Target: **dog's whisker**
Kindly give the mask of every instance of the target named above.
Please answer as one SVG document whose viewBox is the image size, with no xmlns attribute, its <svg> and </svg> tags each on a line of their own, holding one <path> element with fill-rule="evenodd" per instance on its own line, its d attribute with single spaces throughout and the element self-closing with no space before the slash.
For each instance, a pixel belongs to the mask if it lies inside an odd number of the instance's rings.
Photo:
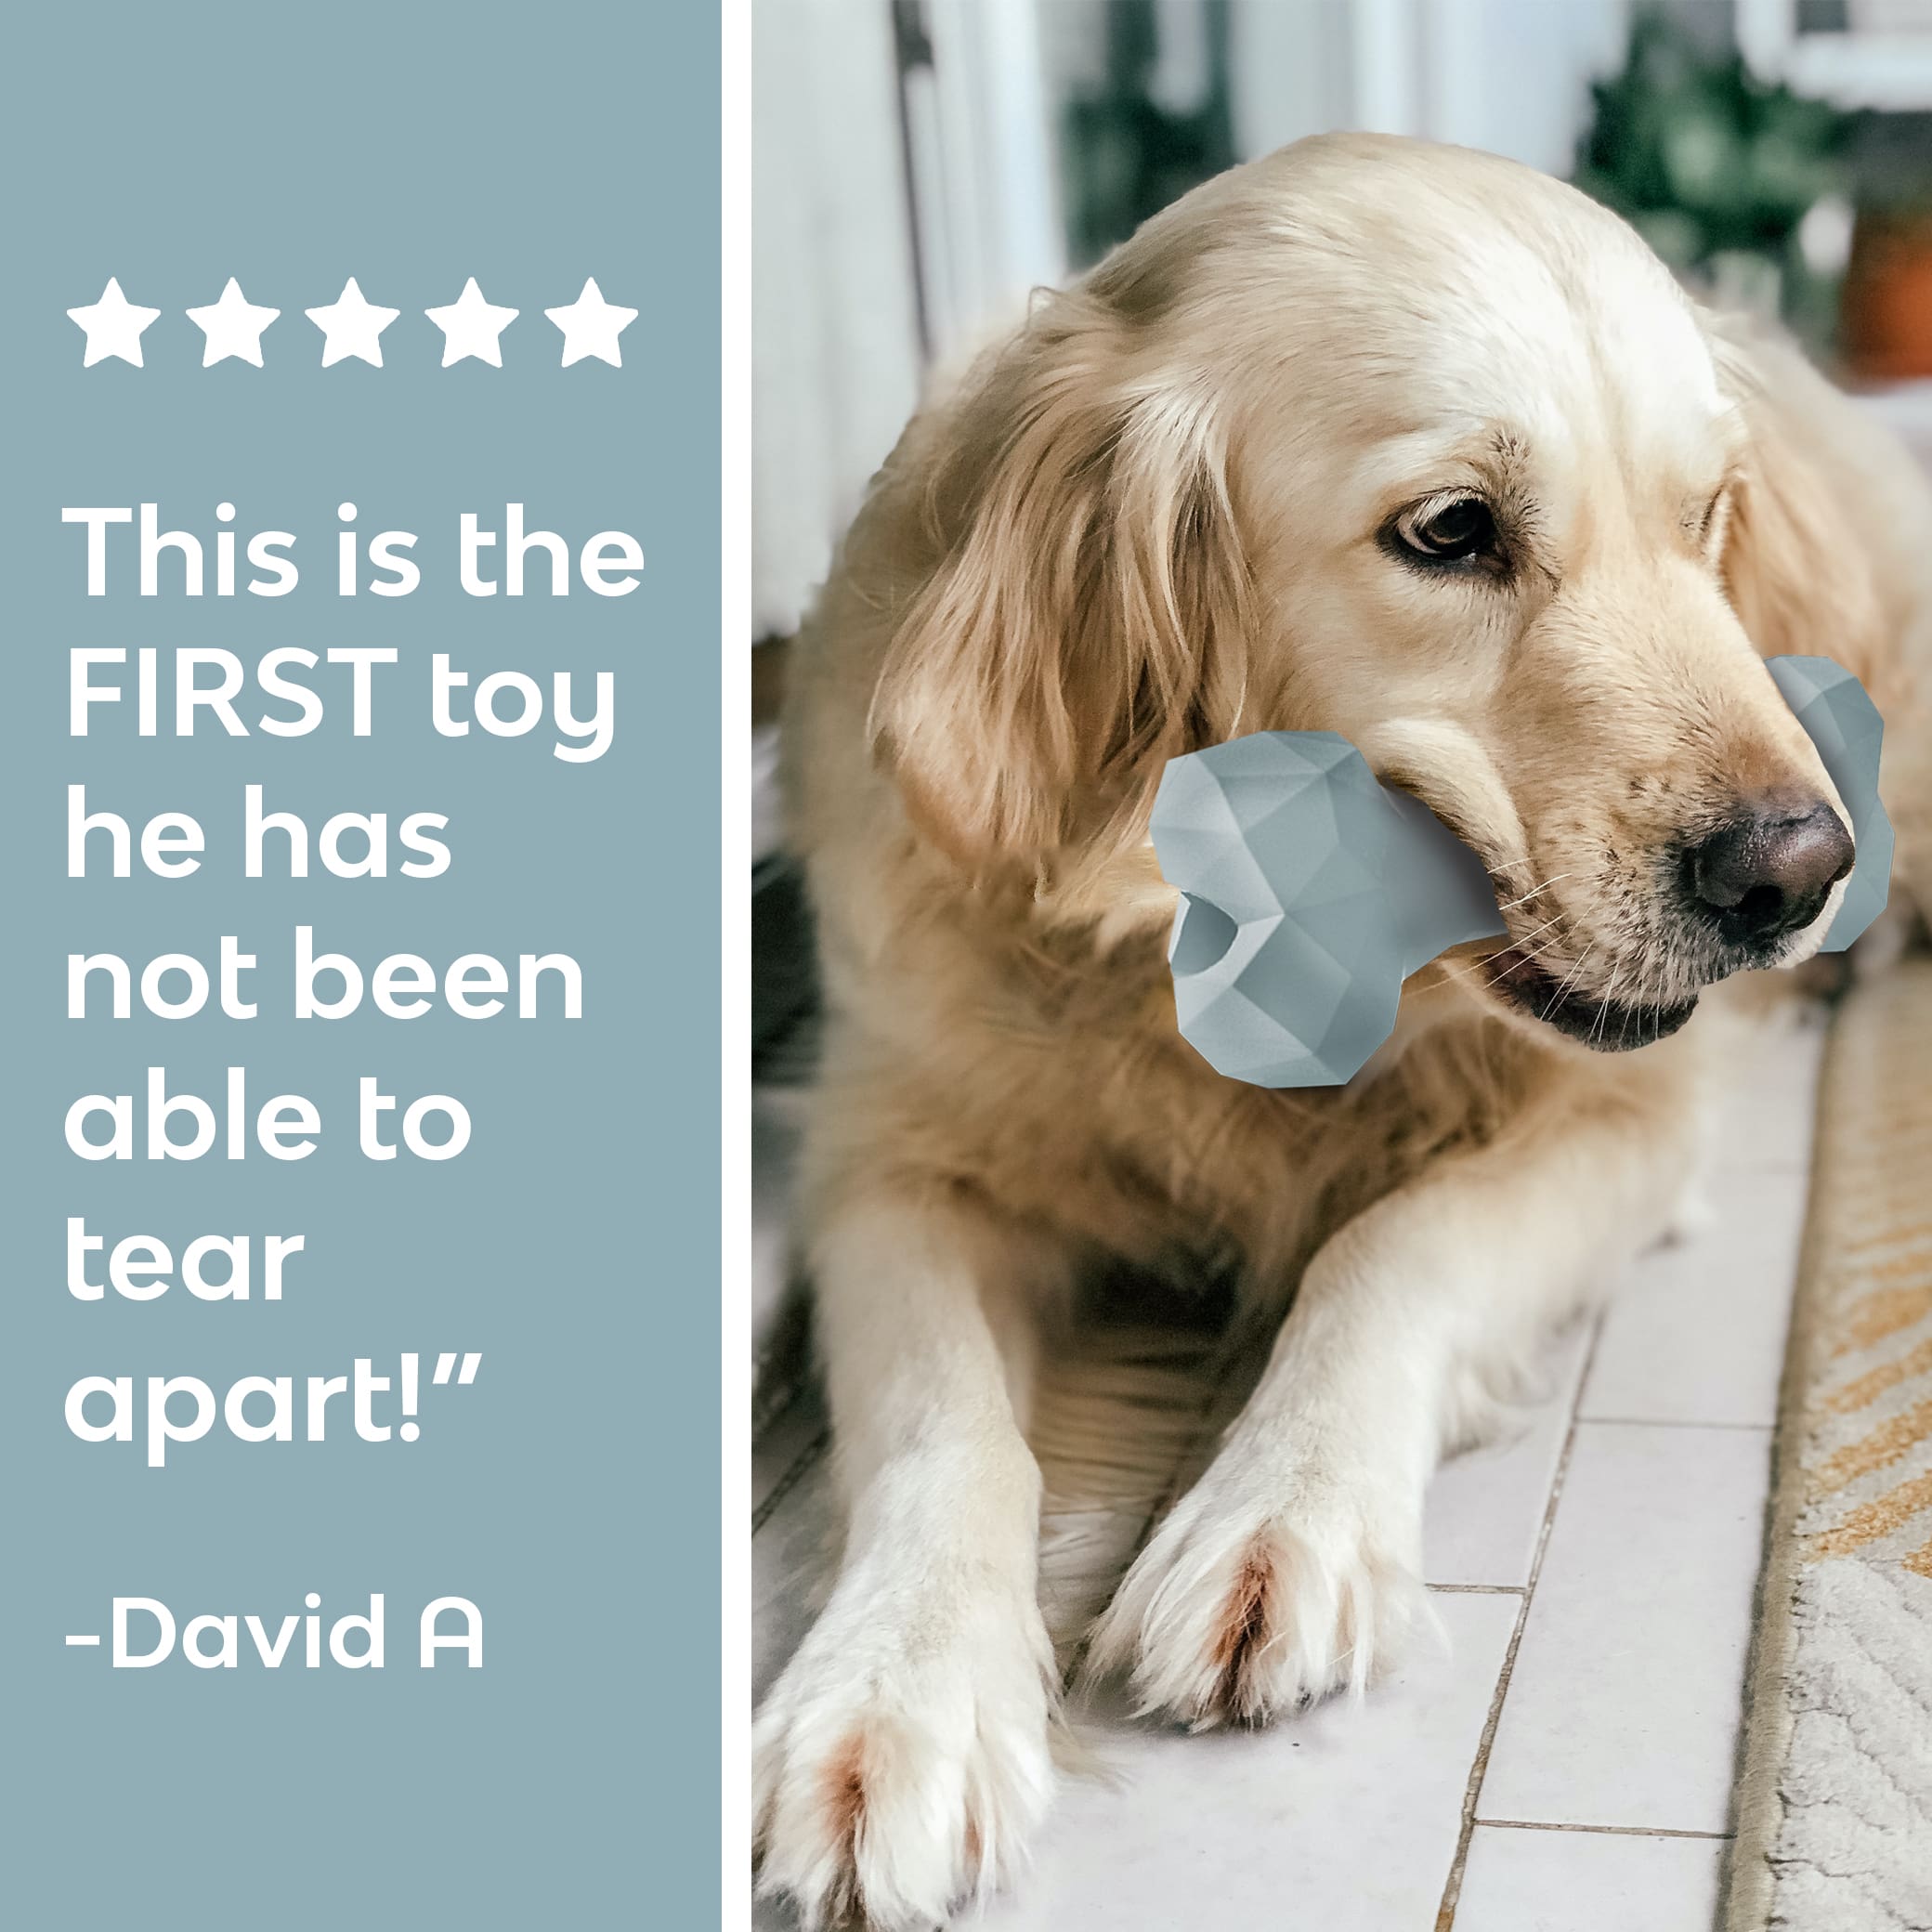
<svg viewBox="0 0 1932 1932">
<path fill-rule="evenodd" d="M 1532 900 L 1555 884 L 1578 876 L 1573 871 L 1556 874 L 1512 899 L 1498 902 L 1498 911 L 1507 912 Z"/>
<path fill-rule="evenodd" d="M 1560 935 L 1555 935 L 1539 946 L 1506 946 L 1471 959 L 1458 966 L 1443 968 L 1438 985 L 1448 986 L 1472 979 L 1500 959 L 1514 953 L 1521 963 L 1532 963 L 1546 955 L 1560 943 Z M 1493 974 L 1483 983 L 1491 986 L 1500 983 L 1501 974 Z M 1557 922 L 1551 920 L 1534 931 L 1540 933 Z"/>
<path fill-rule="evenodd" d="M 1595 948 L 1592 945 L 1572 966 L 1559 983 L 1541 1016 L 1547 1020 L 1562 1003 L 1570 987 L 1594 955 Z"/>
<path fill-rule="evenodd" d="M 1591 1032 L 1592 1043 L 1602 1039 L 1623 975 L 1621 964 L 1613 965 L 1609 984 L 1600 1000 L 1599 1012 Z"/>
</svg>

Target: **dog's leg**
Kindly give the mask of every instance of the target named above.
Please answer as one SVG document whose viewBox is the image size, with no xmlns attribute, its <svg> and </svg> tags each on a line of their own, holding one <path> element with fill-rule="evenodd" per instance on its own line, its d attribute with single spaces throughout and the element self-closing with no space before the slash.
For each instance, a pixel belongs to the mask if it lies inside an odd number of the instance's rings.
<svg viewBox="0 0 1932 1932">
<path fill-rule="evenodd" d="M 1053 1660 L 1035 1593 L 1041 1481 L 1014 1407 L 1032 1377 L 1036 1298 L 1049 1286 L 1058 1260 L 1038 1239 L 997 1223 L 971 1205 L 902 1197 L 847 1206 L 830 1217 L 812 1250 L 817 1320 L 849 1524 L 844 1560 L 827 1608 L 769 1696 L 754 1726 L 754 1801 L 764 1890 L 792 1898 L 808 1926 L 863 1914 L 873 1925 L 925 1931 L 958 1903 L 996 1886 L 1011 1872 L 1048 1798 Z"/>
<path fill-rule="evenodd" d="M 1694 1115 L 1680 1106 L 1605 1118 L 1526 1121 L 1506 1142 L 1445 1161 L 1344 1226 L 1310 1262 L 1261 1380 L 1202 1478 L 1159 1527 L 1096 1627 L 1090 1667 L 1130 1670 L 1143 1710 L 1163 1709 L 1201 1728 L 1225 1721 L 1260 1722 L 1340 1687 L 1358 1691 L 1396 1651 L 1422 1605 L 1419 1572 L 1423 1494 L 1440 1456 L 1528 1360 L 1538 1340 L 1617 1260 L 1662 1232 L 1674 1205 L 1673 1171 L 1687 1165 Z"/>
</svg>

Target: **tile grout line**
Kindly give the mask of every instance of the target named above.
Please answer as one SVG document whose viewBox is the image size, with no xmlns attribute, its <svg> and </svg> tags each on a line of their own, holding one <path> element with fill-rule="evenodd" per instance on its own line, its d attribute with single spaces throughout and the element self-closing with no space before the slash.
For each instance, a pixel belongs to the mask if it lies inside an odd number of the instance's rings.
<svg viewBox="0 0 1932 1932">
<path fill-rule="evenodd" d="M 1774 1423 L 1698 1420 L 1686 1418 L 1599 1416 L 1579 1413 L 1574 1419 L 1579 1422 L 1601 1426 L 1693 1429 L 1698 1429 L 1753 1432 L 1770 1434 L 1775 1427 Z"/>
<path fill-rule="evenodd" d="M 1424 1587 L 1427 1592 L 1444 1594 L 1477 1594 L 1525 1596 L 1527 1586 L 1495 1586 L 1474 1584 L 1426 1584 Z"/>
<path fill-rule="evenodd" d="M 1589 1376 L 1603 1332 L 1607 1310 L 1599 1309 L 1594 1320 L 1589 1342 L 1575 1385 L 1575 1392 L 1562 1447 L 1548 1495 L 1530 1571 L 1466 1785 L 1456 1847 L 1439 1907 L 1434 1932 L 1452 1932 L 1476 1821 L 1476 1808 L 1488 1761 L 1571 1461 Z"/>
<path fill-rule="evenodd" d="M 830 1429 L 828 1424 L 801 1451 L 752 1514 L 751 1534 L 754 1538 L 780 1504 L 794 1489 L 829 1446 L 830 1440 Z"/>
<path fill-rule="evenodd" d="M 1728 1831 L 1718 1833 L 1646 1826 L 1592 1825 L 1565 1822 L 1520 1821 L 1479 1818 L 1474 1821 L 1480 1828 L 1538 1831 L 1599 1835 L 1625 1835 L 1639 1837 L 1728 1842 L 1735 1835 Z"/>
</svg>

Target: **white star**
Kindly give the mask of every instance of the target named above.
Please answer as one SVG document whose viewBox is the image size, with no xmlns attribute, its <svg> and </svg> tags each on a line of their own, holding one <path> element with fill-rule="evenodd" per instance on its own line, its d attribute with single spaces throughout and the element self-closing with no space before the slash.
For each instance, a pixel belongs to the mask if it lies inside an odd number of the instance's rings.
<svg viewBox="0 0 1932 1932">
<path fill-rule="evenodd" d="M 379 336 L 398 317 L 398 310 L 367 303 L 354 277 L 349 279 L 335 304 L 305 309 L 307 317 L 326 334 L 321 365 L 326 368 L 347 357 L 357 357 L 380 369 L 383 365 Z"/>
<path fill-rule="evenodd" d="M 98 303 L 67 309 L 68 316 L 87 334 L 83 367 L 91 367 L 106 358 L 117 357 L 137 367 L 143 366 L 140 336 L 162 311 L 127 303 L 117 279 L 111 278 Z"/>
<path fill-rule="evenodd" d="M 594 279 L 589 279 L 575 304 L 545 309 L 544 313 L 566 335 L 561 366 L 568 367 L 588 356 L 594 356 L 613 366 L 621 366 L 618 337 L 636 317 L 639 310 L 607 304 Z"/>
<path fill-rule="evenodd" d="M 217 303 L 185 311 L 206 337 L 202 367 L 206 368 L 231 357 L 245 360 L 259 369 L 263 364 L 260 336 L 281 313 L 279 309 L 248 304 L 235 278 L 230 277 Z"/>
<path fill-rule="evenodd" d="M 517 309 L 490 305 L 482 295 L 475 277 L 471 277 L 456 304 L 426 309 L 424 313 L 445 333 L 445 346 L 441 367 L 448 367 L 469 356 L 502 368 L 500 334 L 520 314 Z"/>
</svg>

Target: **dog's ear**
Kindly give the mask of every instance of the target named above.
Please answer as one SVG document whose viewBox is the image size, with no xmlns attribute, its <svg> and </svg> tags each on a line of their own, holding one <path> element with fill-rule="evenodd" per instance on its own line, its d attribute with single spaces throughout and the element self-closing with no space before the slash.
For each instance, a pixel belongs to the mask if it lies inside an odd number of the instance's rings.
<svg viewBox="0 0 1932 1932">
<path fill-rule="evenodd" d="M 1721 381 L 1744 420 L 1748 431 L 1720 538 L 1722 572 L 1728 594 L 1748 636 L 1763 656 L 1827 655 L 1869 682 L 1882 655 L 1886 623 L 1865 542 L 1806 449 L 1805 404 L 1824 380 L 1789 346 L 1726 333 L 1714 339 Z"/>
<path fill-rule="evenodd" d="M 895 629 L 870 711 L 873 738 L 922 829 L 965 865 L 1030 861 L 1129 815 L 1148 797 L 1167 757 L 1224 734 L 1239 709 L 1247 590 L 1228 484 L 1224 434 L 1205 379 L 1190 383 L 1153 368 L 1126 320 L 1090 292 L 1051 297 L 979 373 L 947 429 L 951 446 L 926 500 L 942 558 Z"/>
</svg>

